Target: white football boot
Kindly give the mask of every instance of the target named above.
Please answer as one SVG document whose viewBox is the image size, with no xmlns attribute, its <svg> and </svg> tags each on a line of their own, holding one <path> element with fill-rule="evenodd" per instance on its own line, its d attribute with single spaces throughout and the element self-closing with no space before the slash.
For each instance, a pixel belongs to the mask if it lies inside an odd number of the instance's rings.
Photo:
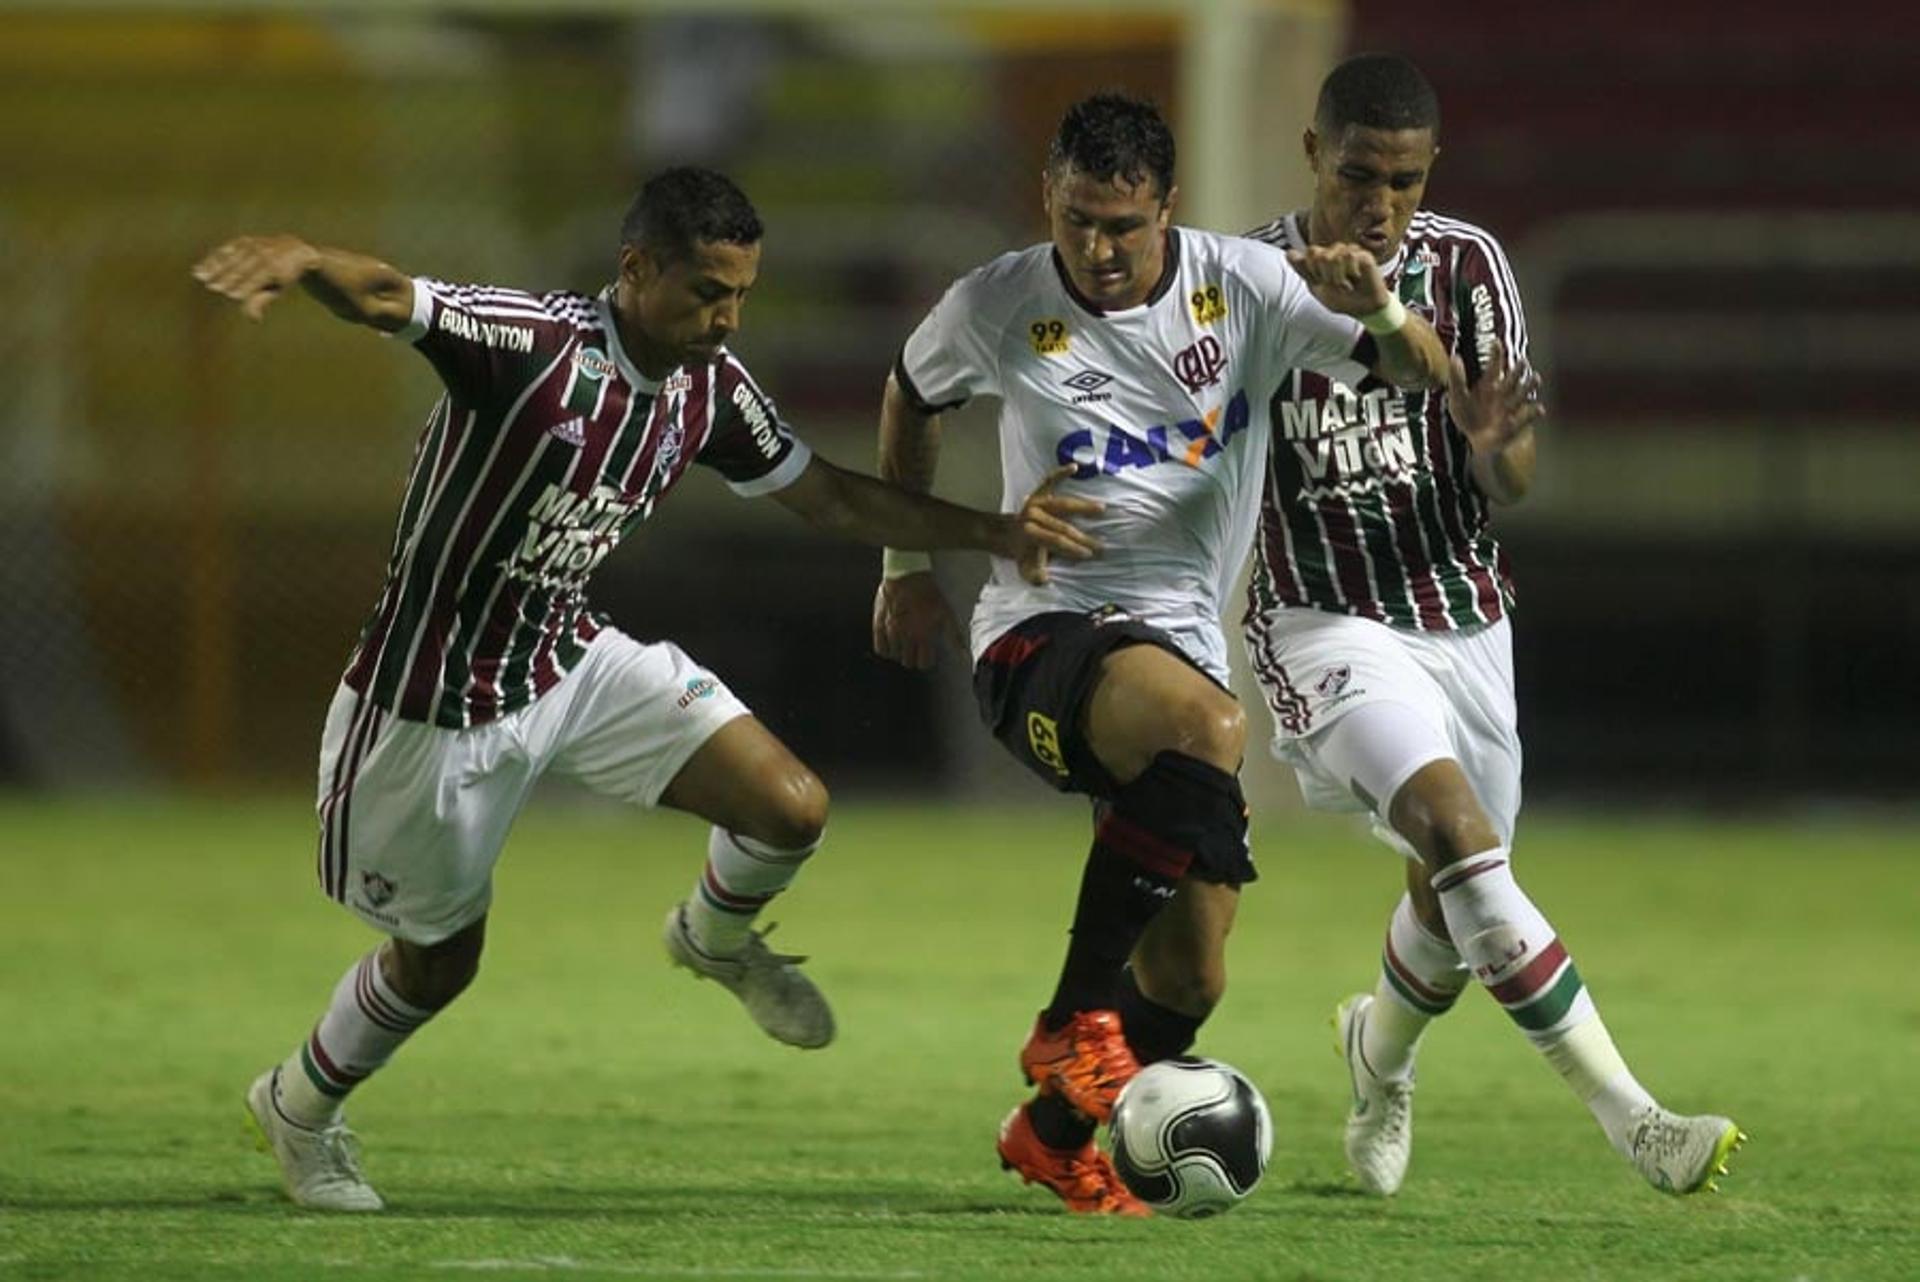
<svg viewBox="0 0 1920 1282">
<path fill-rule="evenodd" d="M 687 929 L 683 906 L 675 905 L 665 920 L 664 941 L 669 960 L 701 977 L 715 980 L 741 1000 L 751 1018 L 769 1035 L 784 1043 L 806 1049 L 824 1047 L 832 1041 L 836 1030 L 831 1010 L 817 986 L 798 968 L 805 956 L 773 953 L 763 941 L 768 931 L 750 933 L 740 952 L 725 957 L 704 953 L 693 941 Z"/>
<path fill-rule="evenodd" d="M 1701 1190 L 1717 1191 L 1716 1176 L 1727 1174 L 1729 1157 L 1748 1139 L 1732 1120 L 1718 1115 L 1681 1116 L 1657 1105 L 1649 1105 L 1631 1118 L 1630 1159 L 1637 1172 L 1656 1189 L 1681 1197 Z"/>
<path fill-rule="evenodd" d="M 383 1209 L 383 1200 L 367 1181 L 358 1163 L 356 1139 L 340 1119 L 321 1129 L 306 1128 L 287 1119 L 274 1103 L 274 1081 L 278 1067 L 263 1072 L 252 1084 L 246 1096 L 247 1109 L 257 1131 L 260 1149 L 271 1152 L 279 1162 L 286 1191 L 293 1202 L 307 1208 L 347 1212 L 369 1212 Z"/>
<path fill-rule="evenodd" d="M 1400 1081 L 1376 1078 L 1361 1054 L 1361 1036 L 1368 1010 L 1375 1000 L 1371 993 L 1351 996 L 1337 1007 L 1333 1020 L 1337 1036 L 1336 1050 L 1346 1059 L 1354 1102 L 1345 1127 L 1345 1152 L 1351 1169 L 1365 1190 L 1384 1197 L 1394 1194 L 1403 1182 L 1410 1161 L 1413 1076 Z"/>
</svg>

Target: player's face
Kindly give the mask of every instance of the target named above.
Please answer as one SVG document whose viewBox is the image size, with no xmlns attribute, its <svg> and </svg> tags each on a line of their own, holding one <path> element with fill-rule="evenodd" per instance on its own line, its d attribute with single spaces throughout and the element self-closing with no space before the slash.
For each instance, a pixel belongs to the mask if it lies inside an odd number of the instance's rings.
<svg viewBox="0 0 1920 1282">
<path fill-rule="evenodd" d="M 1309 127 L 1303 142 L 1316 181 L 1308 235 L 1315 244 L 1350 242 L 1365 246 L 1378 261 L 1384 262 L 1398 249 L 1410 220 L 1423 200 L 1425 187 L 1438 150 L 1432 128 L 1389 130 L 1353 125 L 1325 138 Z"/>
<path fill-rule="evenodd" d="M 638 360 L 644 373 L 662 373 L 676 366 L 707 362 L 740 326 L 743 304 L 757 277 L 761 248 L 758 243 L 698 242 L 686 256 L 661 260 L 645 250 L 623 245 L 620 261 L 620 291 L 624 318 L 633 322 L 640 351 Z"/>
<path fill-rule="evenodd" d="M 1106 309 L 1118 310 L 1144 303 L 1163 271 L 1165 238 L 1178 188 L 1160 196 L 1152 179 L 1136 184 L 1090 178 L 1069 167 L 1043 178 L 1043 202 L 1049 221 L 1052 241 L 1076 289 L 1090 301 Z"/>
</svg>

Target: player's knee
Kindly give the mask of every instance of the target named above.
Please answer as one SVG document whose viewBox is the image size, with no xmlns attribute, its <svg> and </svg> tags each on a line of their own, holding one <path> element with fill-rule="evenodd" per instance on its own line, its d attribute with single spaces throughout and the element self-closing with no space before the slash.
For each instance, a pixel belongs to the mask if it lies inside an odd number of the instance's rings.
<svg viewBox="0 0 1920 1282">
<path fill-rule="evenodd" d="M 1476 804 L 1437 816 L 1427 827 L 1425 854 L 1430 867 L 1437 868 L 1451 865 L 1499 845 L 1499 839 L 1491 824 Z"/>
<path fill-rule="evenodd" d="M 462 932 L 438 944 L 422 946 L 395 940 L 386 953 L 385 974 L 399 996 L 410 1004 L 425 1010 L 438 1010 L 450 1004 L 468 988 L 477 976 L 483 948 L 483 937 L 476 933 Z"/>
<path fill-rule="evenodd" d="M 1437 772 L 1423 780 L 1427 772 L 1422 771 L 1396 794 L 1389 810 L 1392 826 L 1419 854 L 1430 871 L 1447 866 L 1500 844 L 1499 836 L 1470 786 L 1455 771 Z"/>
<path fill-rule="evenodd" d="M 798 850 L 812 846 L 819 841 L 827 823 L 830 797 L 824 783 L 809 769 L 797 765 L 783 773 L 774 783 L 756 830 L 748 830 L 746 834 L 782 850 Z"/>
<path fill-rule="evenodd" d="M 1189 754 L 1163 750 L 1138 777 L 1116 789 L 1111 798 L 1114 818 L 1155 838 L 1159 849 L 1172 852 L 1173 865 L 1160 870 L 1174 880 L 1191 872 L 1204 879 L 1237 886 L 1254 876 L 1249 853 L 1247 807 L 1237 774 Z"/>
<path fill-rule="evenodd" d="M 1234 699 L 1209 687 L 1194 696 L 1180 699 L 1171 711 L 1169 723 L 1171 741 L 1166 749 L 1186 754 L 1226 771 L 1236 771 L 1244 756 L 1248 728 L 1244 711 Z"/>
</svg>

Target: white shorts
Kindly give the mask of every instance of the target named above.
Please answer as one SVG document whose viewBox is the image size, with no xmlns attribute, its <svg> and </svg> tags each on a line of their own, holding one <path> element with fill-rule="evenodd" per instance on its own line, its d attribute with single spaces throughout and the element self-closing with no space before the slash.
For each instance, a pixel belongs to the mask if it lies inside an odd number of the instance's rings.
<svg viewBox="0 0 1920 1282">
<path fill-rule="evenodd" d="M 1509 623 L 1505 618 L 1470 632 L 1422 633 L 1399 630 L 1370 620 L 1307 609 L 1280 609 L 1256 618 L 1247 629 L 1248 654 L 1274 719 L 1273 756 L 1294 767 L 1305 801 L 1316 809 L 1373 812 L 1375 833 L 1402 854 L 1413 854 L 1407 844 L 1386 826 L 1385 813 L 1399 787 L 1421 766 L 1446 757 L 1458 761 L 1504 844 L 1511 842 L 1520 805 L 1522 754 L 1517 728 Z M 1338 754 L 1328 753 L 1329 731 L 1353 710 L 1375 704 L 1394 704 L 1407 715 L 1363 718 L 1366 725 L 1391 727 L 1393 743 L 1339 744 Z M 1357 779 L 1349 762 L 1364 762 L 1368 779 Z M 1330 766 L 1328 756 L 1336 755 L 1344 768 Z"/>
<path fill-rule="evenodd" d="M 491 905 L 491 874 L 515 817 L 538 777 L 551 769 L 615 798 L 652 808 L 687 761 L 718 729 L 749 711 L 723 683 L 670 642 L 643 644 L 610 627 L 593 639 L 579 664 L 537 701 L 496 721 L 462 730 L 398 720 L 343 684 L 333 699 L 323 732 L 318 773 L 319 873 L 324 890 L 376 928 L 420 945 L 436 943 L 479 919 Z"/>
</svg>

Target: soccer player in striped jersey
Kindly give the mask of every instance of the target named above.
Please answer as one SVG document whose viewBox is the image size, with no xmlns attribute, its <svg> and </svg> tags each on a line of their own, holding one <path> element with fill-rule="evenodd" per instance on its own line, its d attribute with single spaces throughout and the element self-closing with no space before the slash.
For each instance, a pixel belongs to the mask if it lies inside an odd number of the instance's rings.
<svg viewBox="0 0 1920 1282">
<path fill-rule="evenodd" d="M 1451 355 L 1447 395 L 1400 391 L 1356 368 L 1333 376 L 1303 367 L 1287 374 L 1273 403 L 1274 426 L 1246 624 L 1247 649 L 1274 719 L 1273 753 L 1294 768 L 1310 804 L 1371 812 L 1377 834 L 1405 856 L 1406 891 L 1390 916 L 1376 989 L 1343 1002 L 1334 1019 L 1354 1091 L 1345 1144 L 1351 1167 L 1369 1191 L 1390 1195 L 1401 1185 L 1410 1155 L 1415 1049 L 1428 1022 L 1449 1010 L 1470 979 L 1480 981 L 1591 1111 L 1616 1149 L 1653 1186 L 1679 1195 L 1707 1187 L 1744 1136 L 1726 1117 L 1677 1115 L 1660 1106 L 1627 1069 L 1559 936 L 1515 879 L 1509 859 L 1521 793 L 1508 615 L 1513 599 L 1506 561 L 1490 529 L 1491 505 L 1521 500 L 1533 477 L 1536 430 L 1542 418 L 1519 297 L 1502 248 L 1483 228 L 1419 208 L 1438 149 L 1438 102 L 1423 74 L 1400 56 L 1365 53 L 1344 62 L 1327 77 L 1303 143 L 1315 181 L 1312 204 L 1253 233 L 1255 238 L 1296 252 L 1324 243 L 1359 242 L 1376 256 L 1403 306 L 1429 318 Z"/>
<path fill-rule="evenodd" d="M 812 524 L 874 544 L 983 548 L 1042 581 L 1047 552 L 1086 557 L 1095 546 L 1064 519 L 1093 505 L 1050 495 L 1048 482 L 1008 515 L 974 512 L 843 470 L 812 454 L 727 346 L 757 275 L 763 226 L 747 198 L 722 174 L 681 167 L 648 180 L 622 223 L 616 281 L 596 296 L 464 285 L 408 276 L 376 259 L 283 236 L 237 238 L 204 257 L 194 275 L 254 318 L 297 285 L 341 318 L 405 339 L 433 365 L 446 387 L 416 446 L 383 591 L 363 630 L 325 722 L 319 771 L 319 879 L 327 894 L 390 937 L 345 973 L 311 1034 L 248 1090 L 247 1104 L 295 1202 L 331 1210 L 379 1210 L 340 1117 L 344 1099 L 472 981 L 482 951 L 494 867 L 512 822 L 536 779 L 551 770 L 643 808 L 666 804 L 712 823 L 702 875 L 663 927 L 669 960 L 732 991 L 767 1034 L 796 1047 L 823 1047 L 835 1033 L 829 1005 L 791 956 L 771 952 L 751 925 L 760 910 L 789 884 L 818 845 L 828 812 L 824 786 L 718 679 L 670 642 L 639 643 L 586 606 L 588 575 L 696 463 L 715 469 L 740 496 L 768 495 Z"/>
<path fill-rule="evenodd" d="M 1063 484 L 1106 505 L 1087 525 L 1105 547 L 1101 560 L 1062 566 L 1046 586 L 1023 583 L 997 569 L 972 613 L 975 688 L 985 722 L 1012 753 L 1051 786 L 1092 797 L 1094 827 L 1061 976 L 1018 1058 L 1038 1094 L 1006 1116 L 997 1145 L 1003 1164 L 1058 1194 L 1073 1212 L 1143 1214 L 1091 1137 L 1138 1064 L 1185 1051 L 1225 986 L 1223 946 L 1241 884 L 1254 877 L 1238 773 L 1246 736 L 1242 711 L 1230 692 L 1222 609 L 1254 536 L 1272 400 L 1287 369 L 1361 366 L 1408 387 L 1443 385 L 1447 364 L 1432 329 L 1393 302 L 1373 258 L 1357 246 L 1321 246 L 1288 257 L 1251 241 L 1174 226 L 1174 140 L 1151 104 L 1103 93 L 1073 106 L 1062 121 L 1042 177 L 1051 241 L 1003 256 L 960 279 L 907 340 L 885 392 L 881 426 L 882 474 L 922 490 L 934 479 L 940 413 L 977 395 L 997 396 L 1006 504 L 1058 466 L 1072 470 Z M 941 631 L 958 628 L 923 559 L 889 552 L 875 604 L 875 650 L 914 667 L 928 666 Z"/>
</svg>

